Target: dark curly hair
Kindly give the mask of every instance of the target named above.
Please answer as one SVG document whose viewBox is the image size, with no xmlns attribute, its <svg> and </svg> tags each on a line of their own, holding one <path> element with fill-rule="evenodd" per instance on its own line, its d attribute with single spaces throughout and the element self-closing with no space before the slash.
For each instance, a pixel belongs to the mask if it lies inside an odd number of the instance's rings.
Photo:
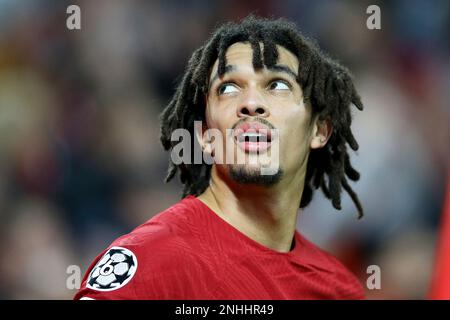
<svg viewBox="0 0 450 320">
<path fill-rule="evenodd" d="M 358 181 L 361 175 L 351 166 L 347 145 L 356 152 L 358 144 L 353 135 L 350 127 L 352 122 L 351 105 L 355 105 L 360 110 L 364 109 L 361 99 L 354 86 L 349 70 L 323 53 L 313 41 L 305 37 L 297 30 L 296 25 L 283 19 L 271 19 L 261 18 L 250 15 L 238 23 L 230 22 L 219 27 L 205 43 L 192 54 L 182 79 L 169 103 L 160 116 L 161 124 L 161 132 L 160 139 L 165 150 L 172 150 L 175 144 L 171 139 L 172 132 L 179 128 L 188 129 L 194 137 L 194 121 L 205 121 L 205 101 L 204 96 L 208 93 L 209 77 L 213 63 L 218 59 L 218 75 L 225 74 L 226 60 L 225 55 L 228 47 L 237 42 L 249 42 L 253 50 L 253 67 L 257 70 L 265 67 L 272 67 L 278 62 L 277 44 L 294 53 L 301 63 L 298 68 L 297 81 L 303 90 L 304 99 L 311 104 L 313 116 L 318 114 L 319 120 L 330 118 L 333 130 L 328 142 L 323 148 L 311 150 L 307 165 L 304 188 L 299 208 L 307 206 L 312 199 L 314 189 L 321 188 L 325 196 L 330 199 L 334 208 L 340 210 L 342 188 L 349 194 L 357 209 L 359 218 L 363 217 L 363 209 L 358 197 L 349 184 L 347 179 Z M 185 164 L 175 165 L 170 159 L 166 182 L 170 181 L 179 170 L 181 181 L 184 185 L 183 196 L 201 194 L 209 185 L 211 165 L 205 164 Z M 261 53 L 260 43 L 265 47 Z M 196 142 L 192 140 L 192 148 Z"/>
</svg>

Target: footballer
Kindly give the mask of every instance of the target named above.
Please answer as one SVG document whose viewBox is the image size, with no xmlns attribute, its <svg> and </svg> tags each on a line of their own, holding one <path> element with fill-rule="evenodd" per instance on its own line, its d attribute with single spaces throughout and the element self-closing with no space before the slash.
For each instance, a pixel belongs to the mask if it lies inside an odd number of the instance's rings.
<svg viewBox="0 0 450 320">
<path fill-rule="evenodd" d="M 161 141 L 165 151 L 173 152 L 177 143 L 171 135 L 175 130 L 183 129 L 190 133 L 192 144 L 200 146 L 202 154 L 234 160 L 241 156 L 249 161 L 216 161 L 208 164 L 204 159 L 179 162 L 176 157 L 170 157 L 167 181 L 178 175 L 184 187 L 182 200 L 156 215 L 130 233 L 117 239 L 92 262 L 74 299 L 246 299 L 364 299 L 364 290 L 358 279 L 334 257 L 309 241 L 296 230 L 298 211 L 310 203 L 314 191 L 320 188 L 336 210 L 341 210 L 341 196 L 344 190 L 351 198 L 361 218 L 364 210 L 348 180 L 357 181 L 360 175 L 351 165 L 348 149 L 357 150 L 358 146 L 351 129 L 351 106 L 361 110 L 363 106 L 348 70 L 322 52 L 315 43 L 303 36 L 292 23 L 283 19 L 266 19 L 251 15 L 239 22 L 227 23 L 219 27 L 204 44 L 193 53 L 172 99 L 161 115 Z M 277 167 L 269 174 L 262 172 L 265 165 L 257 158 L 271 152 L 277 155 Z M 206 132 L 213 129 L 216 134 L 214 140 Z"/>
</svg>

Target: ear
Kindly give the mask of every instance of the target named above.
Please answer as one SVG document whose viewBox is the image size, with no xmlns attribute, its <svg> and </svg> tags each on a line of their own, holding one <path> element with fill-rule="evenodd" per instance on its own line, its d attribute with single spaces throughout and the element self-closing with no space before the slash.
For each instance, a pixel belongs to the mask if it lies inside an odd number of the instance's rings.
<svg viewBox="0 0 450 320">
<path fill-rule="evenodd" d="M 331 121 L 329 118 L 323 119 L 325 120 L 320 120 L 318 115 L 314 121 L 312 134 L 312 138 L 310 144 L 310 148 L 312 149 L 316 149 L 324 147 L 329 139 L 332 133 L 333 129 Z"/>
<path fill-rule="evenodd" d="M 202 121 L 195 121 L 194 129 L 196 138 L 203 152 L 207 153 L 211 153 L 212 151 L 210 132 L 209 131 L 206 122 Z"/>
</svg>

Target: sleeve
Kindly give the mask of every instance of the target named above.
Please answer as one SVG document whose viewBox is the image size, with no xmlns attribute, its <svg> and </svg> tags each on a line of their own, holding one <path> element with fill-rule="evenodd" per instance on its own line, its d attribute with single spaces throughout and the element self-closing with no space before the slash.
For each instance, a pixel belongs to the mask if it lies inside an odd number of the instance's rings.
<svg viewBox="0 0 450 320">
<path fill-rule="evenodd" d="M 338 299 L 351 300 L 365 300 L 365 291 L 363 286 L 359 279 L 349 270 L 344 266 L 340 263 L 339 263 L 341 270 L 337 275 L 337 281 L 339 284 L 337 287 L 337 293 Z"/>
<path fill-rule="evenodd" d="M 90 266 L 84 277 L 80 288 L 74 297 L 74 300 L 114 300 L 118 299 L 125 300 L 130 300 L 137 299 L 135 287 L 139 285 L 136 275 L 139 267 L 135 248 L 131 247 L 115 246 L 111 246 L 97 257 Z"/>
<path fill-rule="evenodd" d="M 363 287 L 359 280 L 356 277 L 352 276 L 349 280 L 349 287 L 344 290 L 343 289 L 342 295 L 343 299 L 352 300 L 364 300 L 365 298 L 365 292 Z"/>
<path fill-rule="evenodd" d="M 111 246 L 95 259 L 84 276 L 81 287 L 75 296 L 75 300 L 88 300 L 92 299 L 99 300 L 109 299 L 114 300 L 136 300 L 195 299 L 204 296 L 204 292 L 208 290 L 207 284 L 202 277 L 205 273 L 205 267 L 191 250 L 185 242 L 174 239 L 162 241 L 153 241 L 144 244 L 117 243 L 121 246 Z"/>
</svg>

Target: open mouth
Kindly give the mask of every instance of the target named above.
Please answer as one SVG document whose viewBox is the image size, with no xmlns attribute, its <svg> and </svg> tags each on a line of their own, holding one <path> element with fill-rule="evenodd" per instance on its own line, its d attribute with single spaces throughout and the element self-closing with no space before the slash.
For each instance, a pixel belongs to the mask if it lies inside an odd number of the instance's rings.
<svg viewBox="0 0 450 320">
<path fill-rule="evenodd" d="M 267 127 L 257 122 L 249 123 L 247 122 L 240 126 L 236 129 L 234 137 L 237 144 L 243 151 L 250 153 L 258 153 L 265 152 L 270 146 L 272 142 L 272 131 Z"/>
</svg>

